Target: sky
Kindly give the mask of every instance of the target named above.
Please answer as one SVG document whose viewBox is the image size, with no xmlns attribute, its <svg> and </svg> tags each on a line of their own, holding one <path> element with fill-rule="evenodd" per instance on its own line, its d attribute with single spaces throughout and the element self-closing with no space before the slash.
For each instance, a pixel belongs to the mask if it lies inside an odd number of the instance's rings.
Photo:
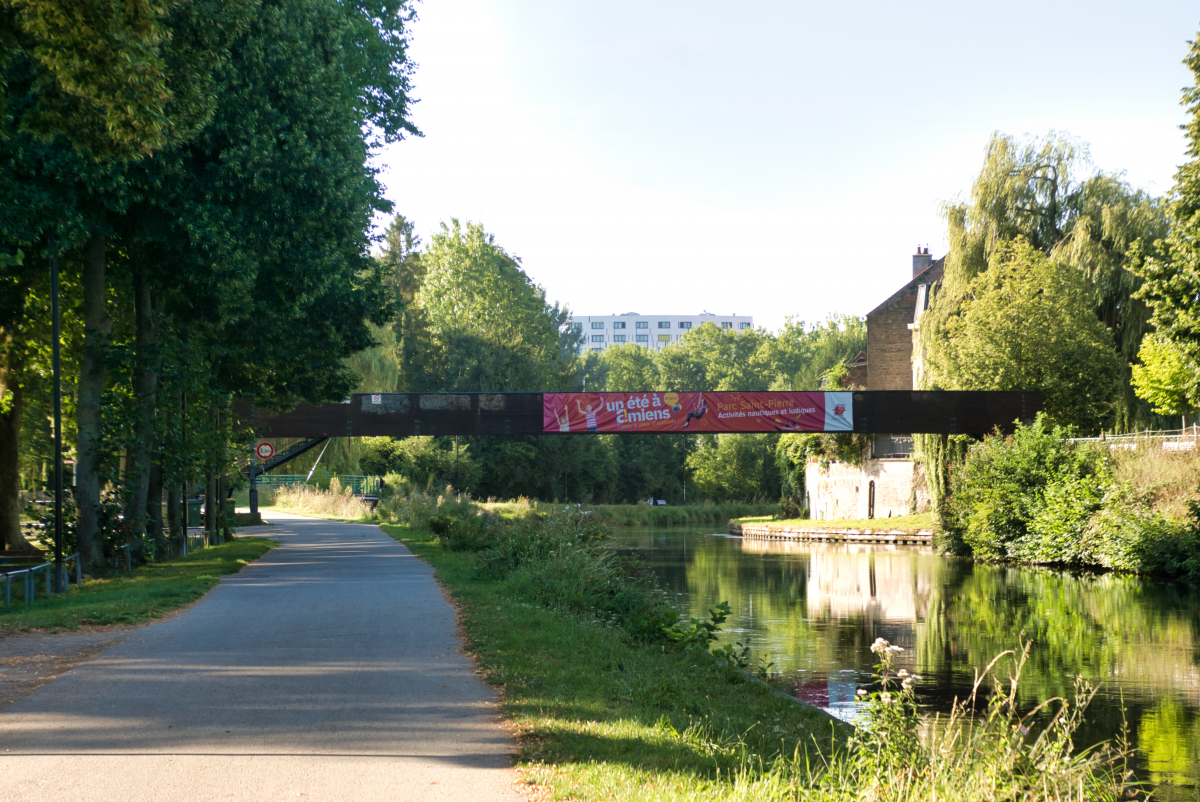
<svg viewBox="0 0 1200 802">
<path fill-rule="evenodd" d="M 415 63 L 413 121 L 425 136 L 387 145 L 375 157 L 389 198 L 426 241 L 450 218 L 480 223 L 548 295 L 580 315 L 738 313 L 774 331 L 790 316 L 813 324 L 832 314 L 865 315 L 911 277 L 911 256 L 920 245 L 940 257 L 947 247 L 941 204 L 967 195 L 993 131 L 1019 136 L 1065 132 L 1088 144 L 1096 170 L 1124 172 L 1127 181 L 1156 195 L 1168 193 L 1185 150 L 1180 92 L 1193 78 L 1182 62 L 1200 25 L 1200 9 L 1186 2 L 1074 2 L 1014 0 L 999 5 L 950 2 L 775 2 L 511 0 L 424 0 L 417 7 L 410 54 Z"/>
</svg>

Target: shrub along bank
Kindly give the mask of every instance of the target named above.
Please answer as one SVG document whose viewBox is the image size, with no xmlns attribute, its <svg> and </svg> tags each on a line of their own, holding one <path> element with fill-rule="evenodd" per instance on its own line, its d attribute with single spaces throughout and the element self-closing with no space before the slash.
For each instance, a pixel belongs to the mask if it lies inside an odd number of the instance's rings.
<svg viewBox="0 0 1200 802">
<path fill-rule="evenodd" d="M 1051 426 L 1040 415 L 1032 426 L 1019 426 L 1011 437 L 991 436 L 972 446 L 951 475 L 951 493 L 940 522 L 938 541 L 943 550 L 982 559 L 1107 568 L 1191 579 L 1200 579 L 1200 505 L 1194 496 L 1200 477 L 1200 456 L 1190 451 L 1168 452 L 1157 443 L 1123 445 L 1112 451 L 1105 443 L 1076 443 L 1068 440 L 1069 430 Z"/>
<path fill-rule="evenodd" d="M 501 517 L 456 499 L 433 505 L 411 497 L 395 509 L 405 523 L 383 527 L 431 564 L 458 605 L 465 637 L 487 679 L 501 689 L 503 712 L 515 723 L 520 742 L 519 763 L 528 781 L 548 788 L 553 797 L 583 800 L 761 800 L 958 799 L 1121 799 L 1124 752 L 1100 750 L 1074 755 L 1069 738 L 1085 705 L 1062 705 L 1051 727 L 1031 733 L 1017 712 L 1015 683 L 992 694 L 993 706 L 980 722 L 966 725 L 966 707 L 931 747 L 921 745 L 911 677 L 893 676 L 887 664 L 896 647 L 877 642 L 883 684 L 863 701 L 873 727 L 857 732 L 752 680 L 743 670 L 750 656 L 737 647 L 709 651 L 729 607 L 719 604 L 706 620 L 684 620 L 670 606 L 642 565 L 610 548 L 598 516 L 560 507 L 544 515 Z"/>
</svg>

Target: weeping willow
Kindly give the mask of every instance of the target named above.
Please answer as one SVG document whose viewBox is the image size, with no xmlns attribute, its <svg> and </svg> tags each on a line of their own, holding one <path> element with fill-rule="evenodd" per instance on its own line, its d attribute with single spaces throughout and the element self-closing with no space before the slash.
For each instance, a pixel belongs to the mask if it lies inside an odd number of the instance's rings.
<svg viewBox="0 0 1200 802">
<path fill-rule="evenodd" d="M 973 183 L 968 200 L 944 204 L 949 243 L 944 278 L 915 335 L 918 349 L 928 355 L 943 347 L 947 323 L 970 302 L 971 281 L 986 269 L 999 249 L 1020 237 L 1052 259 L 1077 269 L 1085 279 L 1096 316 L 1111 332 L 1125 373 L 1113 401 L 1112 428 L 1128 430 L 1158 422 L 1147 403 L 1136 398 L 1131 385 L 1130 367 L 1149 328 L 1149 310 L 1135 295 L 1142 281 L 1130 271 L 1131 251 L 1163 238 L 1169 230 L 1165 201 L 1132 188 L 1119 173 L 1098 173 L 1093 166 L 1085 144 L 1067 135 L 1053 131 L 1044 138 L 1019 140 L 996 132 L 989 143 L 983 167 Z M 986 389 L 963 387 L 954 369 L 945 367 L 923 370 L 921 380 L 924 389 Z"/>
</svg>

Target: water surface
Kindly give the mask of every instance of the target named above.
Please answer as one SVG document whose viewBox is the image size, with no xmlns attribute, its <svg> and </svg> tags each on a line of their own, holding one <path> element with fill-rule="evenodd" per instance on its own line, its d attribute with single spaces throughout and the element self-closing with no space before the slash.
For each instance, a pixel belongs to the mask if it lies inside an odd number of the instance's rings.
<svg viewBox="0 0 1200 802">
<path fill-rule="evenodd" d="M 1154 798 L 1167 800 L 1200 799 L 1200 591 L 1195 586 L 1116 575 L 975 564 L 967 560 L 941 557 L 924 548 L 754 541 L 681 529 L 616 529 L 614 538 L 642 555 L 688 616 L 703 617 L 711 605 L 728 600 L 733 611 L 722 638 L 725 643 L 750 639 L 755 663 L 762 659 L 795 679 L 800 697 L 844 718 L 853 714 L 855 690 L 870 685 L 874 659 L 868 647 L 879 636 L 905 648 L 896 665 L 922 675 L 918 700 L 925 712 L 948 711 L 954 698 L 968 695 L 977 669 L 1004 650 L 1017 648 L 1022 633 L 1034 643 L 1021 680 L 1023 701 L 1073 695 L 1076 676 L 1082 676 L 1100 687 L 1080 738 L 1093 742 L 1115 736 L 1125 719 L 1138 750 L 1138 776 L 1160 787 Z"/>
</svg>

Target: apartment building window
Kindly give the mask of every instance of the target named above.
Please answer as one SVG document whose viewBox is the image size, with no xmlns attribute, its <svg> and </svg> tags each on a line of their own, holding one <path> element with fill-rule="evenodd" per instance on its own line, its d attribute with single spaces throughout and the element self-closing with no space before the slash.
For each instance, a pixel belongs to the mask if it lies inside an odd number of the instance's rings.
<svg viewBox="0 0 1200 802">
<path fill-rule="evenodd" d="M 594 330 L 600 330 L 604 329 L 604 322 L 592 322 L 590 327 Z"/>
<path fill-rule="evenodd" d="M 671 336 L 669 335 L 660 334 L 658 337 L 658 342 L 670 342 Z"/>
<path fill-rule="evenodd" d="M 590 340 L 594 343 L 603 343 L 605 338 L 604 339 L 604 335 L 592 335 Z"/>
<path fill-rule="evenodd" d="M 692 328 L 692 322 L 688 321 L 679 321 L 678 328 L 686 330 Z"/>
<path fill-rule="evenodd" d="M 649 342 L 649 334 L 636 334 L 636 342 Z"/>
<path fill-rule="evenodd" d="M 748 322 L 742 322 L 739 324 L 739 328 L 744 330 L 750 328 L 751 324 Z"/>
<path fill-rule="evenodd" d="M 733 325 L 732 322 L 722 322 L 721 324 L 721 328 L 724 329 L 732 329 Z"/>
<path fill-rule="evenodd" d="M 603 347 L 592 347 L 591 350 L 596 352 L 600 352 L 603 351 Z"/>
<path fill-rule="evenodd" d="M 613 329 L 626 329 L 626 322 L 618 321 L 613 323 Z"/>
<path fill-rule="evenodd" d="M 621 334 L 613 336 L 614 342 L 621 343 L 626 342 L 626 335 Z"/>
<path fill-rule="evenodd" d="M 658 321 L 658 329 L 668 329 L 671 327 L 671 323 L 668 321 Z"/>
<path fill-rule="evenodd" d="M 572 331 L 582 331 L 582 322 L 573 322 L 569 325 Z"/>
<path fill-rule="evenodd" d="M 648 322 L 644 321 L 637 321 L 634 326 L 638 329 L 648 329 Z"/>
</svg>

